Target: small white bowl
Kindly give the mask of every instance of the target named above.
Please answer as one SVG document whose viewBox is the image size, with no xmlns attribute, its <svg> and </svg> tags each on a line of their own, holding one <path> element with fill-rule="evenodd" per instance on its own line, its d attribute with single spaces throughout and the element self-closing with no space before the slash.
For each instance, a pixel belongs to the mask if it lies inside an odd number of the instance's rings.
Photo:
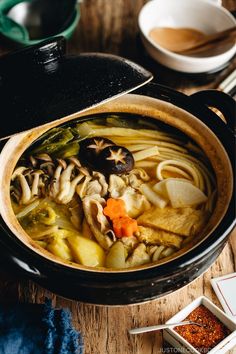
<svg viewBox="0 0 236 354">
<path fill-rule="evenodd" d="M 226 45 L 219 54 L 205 57 L 197 57 L 180 55 L 165 49 L 153 41 L 149 36 L 150 30 L 156 27 L 181 27 L 194 28 L 207 34 L 218 32 L 236 25 L 236 20 L 231 13 L 211 0 L 153 0 L 146 3 L 141 10 L 139 14 L 138 22 L 142 40 L 147 51 L 155 60 L 168 67 L 175 70 L 188 73 L 202 73 L 212 71 L 222 66 L 232 58 L 236 52 L 236 43 Z"/>
<path fill-rule="evenodd" d="M 211 311 L 231 332 L 227 337 L 210 350 L 207 354 L 225 354 L 236 345 L 236 325 L 231 318 L 211 302 L 207 297 L 201 296 L 195 300 L 187 306 L 166 322 L 167 323 L 175 323 L 183 321 L 191 312 L 199 306 L 203 305 Z M 173 329 L 169 328 L 164 330 L 163 335 L 165 340 L 182 353 L 187 353 L 202 354 L 197 350 L 188 342 Z"/>
</svg>

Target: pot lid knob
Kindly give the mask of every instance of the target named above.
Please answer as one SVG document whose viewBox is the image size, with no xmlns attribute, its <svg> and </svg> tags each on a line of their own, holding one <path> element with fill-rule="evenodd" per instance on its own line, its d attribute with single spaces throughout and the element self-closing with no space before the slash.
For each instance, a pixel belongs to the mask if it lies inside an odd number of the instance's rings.
<svg viewBox="0 0 236 354">
<path fill-rule="evenodd" d="M 0 57 L 0 73 L 1 77 L 7 80 L 13 76 L 14 82 L 18 76 L 24 76 L 27 80 L 27 75 L 30 70 L 38 69 L 38 64 L 43 66 L 50 62 L 61 59 L 65 54 L 65 41 L 64 37 L 57 37 L 57 38 L 44 41 L 39 45 L 30 46 L 13 52 L 4 56 Z"/>
<path fill-rule="evenodd" d="M 40 126 L 55 120 L 71 116 L 84 111 L 136 89 L 149 82 L 153 78 L 152 74 L 140 66 L 124 58 L 112 55 L 99 53 L 87 53 L 76 56 L 65 55 L 65 38 L 57 37 L 33 46 L 27 47 L 0 58 L 0 95 L 1 101 L 0 110 L 1 116 L 6 118 L 5 122 L 0 131 L 0 141 L 14 134 Z"/>
<path fill-rule="evenodd" d="M 36 64 L 46 64 L 53 61 L 58 60 L 65 54 L 65 41 L 62 37 L 61 40 L 54 41 L 52 42 L 46 43 L 42 46 L 39 47 L 35 49 L 34 54 L 34 59 Z"/>
</svg>

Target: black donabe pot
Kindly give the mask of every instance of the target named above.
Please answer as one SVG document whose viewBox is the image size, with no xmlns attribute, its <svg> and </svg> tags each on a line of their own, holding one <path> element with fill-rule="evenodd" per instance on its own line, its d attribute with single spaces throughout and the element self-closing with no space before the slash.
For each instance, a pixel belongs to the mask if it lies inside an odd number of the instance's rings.
<svg viewBox="0 0 236 354">
<path fill-rule="evenodd" d="M 203 143 L 208 144 L 206 137 L 209 137 L 211 149 L 215 147 L 225 171 L 219 171 L 219 180 L 223 181 L 221 187 L 223 188 L 222 195 L 221 215 L 207 237 L 192 249 L 176 258 L 162 264 L 119 272 L 90 270 L 82 267 L 71 267 L 45 256 L 18 235 L 16 222 L 13 218 L 8 216 L 9 208 L 9 183 L 12 171 L 19 157 L 35 138 L 41 135 L 47 128 L 38 128 L 31 132 L 18 135 L 9 140 L 2 150 L 0 157 L 1 170 L 0 175 L 0 203 L 2 232 L 0 242 L 12 261 L 32 279 L 49 290 L 65 297 L 90 303 L 112 305 L 133 304 L 149 300 L 173 292 L 193 280 L 201 274 L 211 265 L 221 252 L 228 237 L 235 224 L 235 191 L 234 187 L 235 175 L 235 137 L 234 133 L 236 109 L 235 102 L 228 95 L 215 91 L 206 91 L 200 92 L 190 97 L 165 87 L 155 84 L 148 84 L 129 95 L 124 96 L 84 113 L 86 115 L 96 112 L 118 111 L 123 106 L 122 112 L 151 115 L 158 119 L 163 120 L 171 125 L 178 126 L 185 132 L 188 128 L 191 134 L 191 125 L 200 134 L 201 129 L 204 136 Z M 91 106 L 91 101 L 84 107 L 78 107 L 73 102 L 71 108 L 60 102 L 56 105 L 57 97 L 50 108 L 50 100 L 47 101 L 47 110 L 43 109 L 43 99 L 39 96 L 40 106 L 34 98 L 35 112 L 30 104 L 28 110 L 21 106 L 17 112 L 13 100 L 11 112 L 15 119 L 22 119 L 23 129 L 47 122 L 52 119 L 68 116 L 74 112 Z M 215 114 L 206 105 L 219 108 L 224 114 L 227 120 L 227 125 Z M 8 68 L 15 62 L 14 55 L 0 62 L 0 68 Z M 17 126 L 13 128 L 6 127 L 5 136 L 17 131 Z M 46 71 L 42 69 L 38 77 L 45 84 Z M 53 68 L 53 74 L 59 69 L 53 60 L 48 62 Z M 57 86 L 64 84 L 63 77 L 58 77 Z M 27 73 L 23 70 L 18 76 L 23 78 Z M 32 118 L 33 113 L 36 121 L 29 123 L 28 119 Z M 25 56 L 29 66 L 32 58 Z M 32 84 L 32 79 L 28 75 L 26 81 Z M 165 111 L 163 118 L 158 109 Z M 3 79 L 1 91 L 6 87 Z M 140 86 L 141 82 L 136 82 L 133 86 Z M 17 54 L 18 58 L 22 58 L 22 52 Z M 65 122 L 76 116 L 67 117 Z M 125 92 L 131 91 L 127 85 Z M 13 74 L 9 81 L 14 81 Z M 121 92 L 114 91 L 116 96 Z M 49 95 L 49 91 L 45 86 L 45 90 Z M 146 76 L 146 82 L 151 77 Z M 10 84 L 7 92 L 10 94 Z M 6 103 L 3 109 L 8 109 Z M 53 123 L 48 128 L 57 125 Z M 10 97 L 5 98 L 11 102 Z M 23 114 L 29 118 L 24 119 Z M 67 77 L 66 83 L 70 84 Z M 73 95 L 71 90 L 68 94 Z M 187 123 L 189 127 L 184 128 Z"/>
</svg>

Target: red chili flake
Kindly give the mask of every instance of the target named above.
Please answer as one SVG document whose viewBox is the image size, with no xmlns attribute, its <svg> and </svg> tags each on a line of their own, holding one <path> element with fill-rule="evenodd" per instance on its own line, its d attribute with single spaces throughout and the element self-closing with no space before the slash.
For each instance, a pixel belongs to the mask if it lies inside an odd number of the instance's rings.
<svg viewBox="0 0 236 354">
<path fill-rule="evenodd" d="M 207 353 L 231 333 L 229 329 L 210 311 L 203 305 L 200 305 L 187 316 L 185 320 L 190 320 L 205 326 L 191 325 L 178 326 L 173 329 L 196 349 L 201 353 L 205 354 Z"/>
</svg>

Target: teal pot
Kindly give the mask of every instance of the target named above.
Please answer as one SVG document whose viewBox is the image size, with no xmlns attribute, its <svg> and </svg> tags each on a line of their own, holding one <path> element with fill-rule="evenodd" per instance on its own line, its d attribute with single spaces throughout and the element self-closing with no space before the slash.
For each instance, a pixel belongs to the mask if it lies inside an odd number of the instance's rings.
<svg viewBox="0 0 236 354">
<path fill-rule="evenodd" d="M 56 33 L 51 36 L 42 38 L 35 39 L 31 39 L 28 31 L 26 27 L 10 18 L 10 15 L 8 18 L 8 13 L 16 6 L 22 3 L 22 0 L 5 0 L 0 2 L 0 31 L 2 35 L 11 41 L 20 45 L 33 45 L 41 42 L 49 38 L 53 38 L 55 36 L 62 36 L 67 39 L 71 37 L 77 26 L 79 21 L 80 16 L 80 12 L 79 7 L 77 4 L 68 19 L 64 29 L 60 31 Z M 27 0 L 23 2 L 29 2 L 30 4 L 31 0 Z M 55 10 L 55 17 L 56 15 L 56 8 Z"/>
</svg>

